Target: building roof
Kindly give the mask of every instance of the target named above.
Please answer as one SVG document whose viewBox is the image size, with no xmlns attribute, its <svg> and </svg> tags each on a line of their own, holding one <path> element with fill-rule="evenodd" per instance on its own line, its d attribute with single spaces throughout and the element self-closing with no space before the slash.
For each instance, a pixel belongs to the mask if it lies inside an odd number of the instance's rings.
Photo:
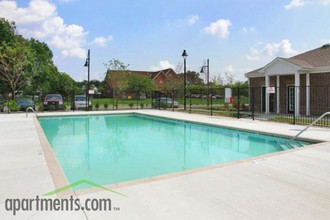
<svg viewBox="0 0 330 220">
<path fill-rule="evenodd" d="M 173 71 L 173 73 L 175 73 L 174 70 L 171 68 L 167 68 L 169 69 L 165 69 L 157 71 L 143 71 L 131 70 L 127 70 L 127 72 L 135 74 L 137 74 L 150 77 L 153 81 L 157 76 L 158 75 L 162 73 L 166 76 L 167 76 L 167 74 L 171 71 Z M 111 70 L 109 71 L 113 71 L 115 70 Z"/>
<path fill-rule="evenodd" d="M 326 44 L 321 47 L 295 56 L 288 59 L 288 61 L 297 62 L 298 62 L 297 65 L 300 62 L 309 64 L 312 67 L 319 67 L 330 66 L 330 44 Z"/>
<path fill-rule="evenodd" d="M 323 67 L 329 67 L 329 71 L 330 69 L 330 44 L 327 44 L 315 49 L 299 54 L 290 58 L 280 58 L 286 61 L 302 68 L 307 68 L 311 69 Z M 265 68 L 263 67 L 249 72 L 244 75 L 249 76 L 255 75 L 253 76 L 255 76 L 259 74 L 263 74 L 259 71 Z M 266 66 L 269 65 L 268 63 Z"/>
</svg>

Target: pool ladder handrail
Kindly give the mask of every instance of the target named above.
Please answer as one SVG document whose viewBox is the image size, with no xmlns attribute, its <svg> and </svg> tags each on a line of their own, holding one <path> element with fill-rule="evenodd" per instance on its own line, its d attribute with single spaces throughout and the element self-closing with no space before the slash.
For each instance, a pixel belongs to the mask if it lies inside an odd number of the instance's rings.
<svg viewBox="0 0 330 220">
<path fill-rule="evenodd" d="M 324 117 L 327 115 L 330 115 L 330 112 L 326 112 L 323 114 L 307 126 L 295 136 L 289 140 L 292 141 L 296 139 L 296 138 L 304 132 L 310 127 L 312 126 L 319 121 Z"/>
<path fill-rule="evenodd" d="M 28 110 L 30 110 L 35 113 L 35 114 L 38 118 L 38 115 L 35 110 L 31 107 L 28 107 L 26 110 L 26 119 L 28 116 Z"/>
</svg>

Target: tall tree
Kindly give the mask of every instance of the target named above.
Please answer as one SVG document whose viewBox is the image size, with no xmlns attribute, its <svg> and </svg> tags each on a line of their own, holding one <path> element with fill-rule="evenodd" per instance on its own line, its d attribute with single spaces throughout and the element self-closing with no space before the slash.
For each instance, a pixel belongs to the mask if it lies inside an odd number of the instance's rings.
<svg viewBox="0 0 330 220">
<path fill-rule="evenodd" d="M 15 27 L 16 29 L 15 22 L 10 22 L 8 21 L 4 18 L 0 18 L 0 45 L 5 43 L 9 44 L 7 43 L 13 42 L 15 33 Z"/>
<path fill-rule="evenodd" d="M 117 93 L 124 91 L 127 87 L 128 73 L 127 69 L 129 65 L 123 64 L 120 60 L 116 59 L 112 59 L 106 64 L 104 64 L 107 69 L 106 77 L 105 78 L 105 82 L 106 86 L 112 89 L 113 97 L 115 98 Z"/>
<path fill-rule="evenodd" d="M 152 80 L 147 76 L 146 76 L 135 74 L 130 73 L 128 76 L 128 91 L 132 92 L 136 94 L 140 97 L 141 94 L 144 93 L 151 92 L 154 88 L 154 84 Z"/>
<path fill-rule="evenodd" d="M 51 89 L 52 85 L 56 79 L 55 75 L 57 76 L 58 71 L 52 60 L 53 56 L 52 52 L 49 48 L 47 44 L 39 41 L 32 38 L 29 40 L 29 44 L 31 51 L 33 54 L 33 59 L 31 59 L 30 71 L 31 77 L 31 84 L 33 92 L 39 92 L 43 94 L 48 93 Z"/>
<path fill-rule="evenodd" d="M 29 77 L 26 70 L 27 70 L 29 63 L 29 52 L 26 40 L 23 37 L 16 35 L 12 44 L 5 43 L 1 46 L 0 51 L 1 51 L 0 56 L 0 78 L 5 85 L 10 89 L 12 95 L 12 99 L 15 100 L 16 95 L 16 91 L 20 89 L 29 82 Z"/>
<path fill-rule="evenodd" d="M 200 85 L 204 84 L 204 83 L 203 79 L 200 78 L 200 74 L 194 71 L 187 71 L 186 73 L 187 85 L 193 85 L 191 84 L 197 85 L 195 84 Z M 180 77 L 183 81 L 184 75 L 184 73 L 181 73 L 177 75 Z"/>
<path fill-rule="evenodd" d="M 77 90 L 78 88 L 74 80 L 66 73 L 59 73 L 58 80 L 58 86 L 57 91 L 65 97 L 71 94 Z"/>
<path fill-rule="evenodd" d="M 4 48 L 5 44 L 10 44 L 14 39 L 15 22 L 10 22 L 8 21 L 4 18 L 0 18 L 0 54 L 4 53 L 2 52 Z M 7 93 L 9 92 L 9 89 L 6 83 L 4 82 L 3 81 L 1 77 L 0 78 L 0 94 Z"/>
</svg>

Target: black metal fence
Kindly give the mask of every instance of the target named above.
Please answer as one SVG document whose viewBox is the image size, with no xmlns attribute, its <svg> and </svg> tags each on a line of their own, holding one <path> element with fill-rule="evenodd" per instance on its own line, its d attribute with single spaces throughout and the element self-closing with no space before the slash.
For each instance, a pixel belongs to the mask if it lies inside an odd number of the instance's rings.
<svg viewBox="0 0 330 220">
<path fill-rule="evenodd" d="M 92 110 L 113 110 L 136 109 L 152 109 L 176 111 L 199 114 L 203 114 L 215 116 L 222 116 L 255 120 L 261 120 L 287 123 L 304 125 L 312 122 L 324 113 L 330 111 L 330 86 L 306 87 L 301 87 L 287 86 L 285 87 L 277 87 L 268 88 L 262 87 L 244 87 L 227 89 L 223 88 L 216 88 L 193 90 L 187 89 L 186 97 L 183 90 L 161 91 L 157 91 L 150 93 L 142 93 L 132 94 L 128 92 L 123 92 L 119 94 L 114 98 L 101 97 L 92 97 Z M 330 118 L 328 115 L 318 122 L 316 125 L 330 127 Z M 70 110 L 70 101 L 72 97 L 66 97 L 67 112 Z"/>
<path fill-rule="evenodd" d="M 324 113 L 330 111 L 330 90 L 329 86 L 308 87 L 302 87 L 287 86 L 283 87 L 273 87 L 269 88 L 261 87 L 244 87 L 227 89 L 223 88 L 216 88 L 193 90 L 187 89 L 187 93 L 184 97 L 184 90 L 160 91 L 144 94 L 136 94 L 122 93 L 117 98 L 109 100 L 111 110 L 122 109 L 152 109 L 176 111 L 199 114 L 205 114 L 215 116 L 222 116 L 239 118 L 244 118 L 287 123 L 304 125 L 312 122 Z M 330 118 L 326 116 L 316 124 L 319 126 L 330 127 Z M 102 103 L 104 99 L 94 99 L 93 103 L 99 102 Z"/>
</svg>

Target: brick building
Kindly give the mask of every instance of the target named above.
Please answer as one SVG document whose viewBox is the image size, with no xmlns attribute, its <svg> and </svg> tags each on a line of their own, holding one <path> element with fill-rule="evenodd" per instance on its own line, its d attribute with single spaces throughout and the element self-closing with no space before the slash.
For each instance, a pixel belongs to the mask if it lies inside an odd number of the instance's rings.
<svg viewBox="0 0 330 220">
<path fill-rule="evenodd" d="M 296 115 L 318 115 L 330 110 L 330 44 L 326 44 L 321 47 L 315 49 L 295 56 L 290 58 L 282 58 L 278 57 L 263 67 L 252 71 L 245 74 L 249 81 L 250 89 L 250 106 L 254 105 L 254 110 L 267 113 L 293 113 Z"/>
<path fill-rule="evenodd" d="M 125 71 L 130 74 L 137 74 L 149 77 L 154 82 L 155 90 L 158 91 L 164 91 L 166 88 L 166 83 L 167 83 L 172 80 L 179 80 L 178 76 L 172 68 L 168 68 L 170 69 L 166 69 L 157 71 L 143 71 L 129 70 Z M 111 97 L 112 95 L 112 88 L 110 88 L 110 85 L 106 84 L 105 87 L 105 96 Z M 109 74 L 118 74 L 118 70 L 110 70 L 106 73 Z"/>
</svg>

